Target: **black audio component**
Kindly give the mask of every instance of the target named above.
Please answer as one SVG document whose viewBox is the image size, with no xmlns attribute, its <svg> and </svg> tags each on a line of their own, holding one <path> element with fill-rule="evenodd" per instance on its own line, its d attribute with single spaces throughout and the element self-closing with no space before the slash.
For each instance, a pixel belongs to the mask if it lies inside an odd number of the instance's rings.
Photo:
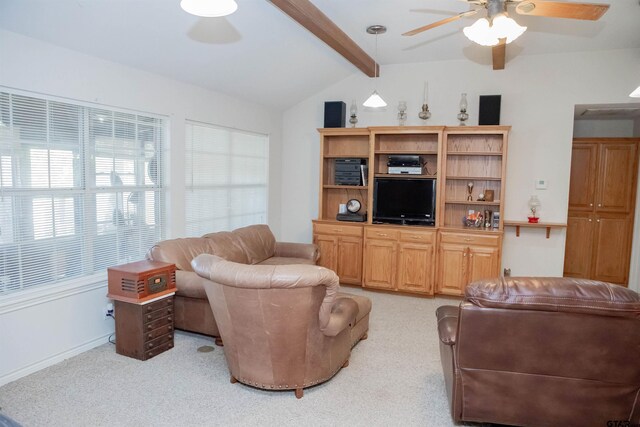
<svg viewBox="0 0 640 427">
<path fill-rule="evenodd" d="M 324 128 L 341 128 L 345 127 L 346 113 L 346 104 L 341 101 L 333 101 L 329 102 L 325 102 L 324 113 Z"/>
<path fill-rule="evenodd" d="M 481 95 L 479 103 L 479 125 L 500 125 L 500 120 L 501 95 Z"/>
</svg>

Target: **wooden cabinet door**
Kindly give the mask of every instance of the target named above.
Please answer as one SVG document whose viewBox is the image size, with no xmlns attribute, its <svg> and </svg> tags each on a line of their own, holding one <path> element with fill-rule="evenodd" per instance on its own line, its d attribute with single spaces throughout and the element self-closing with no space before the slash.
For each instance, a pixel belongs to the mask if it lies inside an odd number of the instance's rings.
<svg viewBox="0 0 640 427">
<path fill-rule="evenodd" d="M 470 283 L 478 280 L 492 278 L 496 278 L 500 276 L 498 260 L 499 260 L 499 248 L 493 247 L 471 246 L 469 249 L 469 261 L 468 282 Z"/>
<path fill-rule="evenodd" d="M 451 295 L 462 295 L 467 282 L 467 247 L 463 245 L 456 245 L 454 244 L 440 243 L 438 270 L 439 274 L 438 287 L 440 293 Z"/>
<path fill-rule="evenodd" d="M 594 143 L 574 143 L 572 150 L 570 181 L 569 209 L 577 211 L 592 211 L 595 201 L 596 172 L 598 159 L 598 144 Z"/>
<path fill-rule="evenodd" d="M 353 284 L 360 285 L 362 281 L 362 239 L 355 237 L 338 237 L 337 273 L 340 278 L 341 283 Z"/>
<path fill-rule="evenodd" d="M 397 242 L 389 240 L 377 240 L 367 239 L 365 242 L 365 269 L 364 286 L 369 287 L 388 289 L 395 289 L 395 280 L 394 282 L 396 262 L 396 254 Z"/>
<path fill-rule="evenodd" d="M 632 219 L 627 215 L 622 214 L 618 215 L 612 214 L 599 214 L 596 218 L 595 223 L 594 234 L 595 246 L 592 264 L 592 272 L 591 279 L 598 280 L 624 285 L 628 285 L 628 276 L 632 234 L 633 226 Z"/>
<path fill-rule="evenodd" d="M 605 143 L 600 145 L 599 162 L 599 169 L 596 196 L 596 212 L 611 212 L 624 213 L 631 212 L 634 208 L 633 204 L 636 188 L 635 184 L 636 172 L 636 143 Z"/>
<path fill-rule="evenodd" d="M 338 266 L 338 238 L 337 236 L 321 234 L 316 234 L 313 239 L 314 243 L 318 246 L 320 255 L 317 264 L 337 272 Z"/>
<path fill-rule="evenodd" d="M 406 243 L 401 243 L 399 247 L 398 266 L 398 290 L 404 290 L 432 294 L 433 292 L 434 252 L 433 245 L 429 245 Z"/>
<path fill-rule="evenodd" d="M 567 224 L 564 267 L 563 274 L 565 277 L 586 278 L 590 278 L 592 263 L 594 222 L 591 213 L 574 212 L 570 212 L 568 217 Z"/>
</svg>

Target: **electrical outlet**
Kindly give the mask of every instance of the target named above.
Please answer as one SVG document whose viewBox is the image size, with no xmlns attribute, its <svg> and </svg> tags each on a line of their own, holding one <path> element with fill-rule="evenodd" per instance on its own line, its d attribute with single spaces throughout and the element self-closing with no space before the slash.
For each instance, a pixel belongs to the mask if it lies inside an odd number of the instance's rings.
<svg viewBox="0 0 640 427">
<path fill-rule="evenodd" d="M 504 277 L 508 277 L 511 276 L 511 269 L 509 268 L 504 268 L 504 269 L 503 273 Z"/>
<path fill-rule="evenodd" d="M 106 320 L 113 316 L 114 312 L 114 308 L 112 303 L 107 303 L 109 304 L 106 304 L 103 311 L 104 315 L 104 320 Z"/>
</svg>

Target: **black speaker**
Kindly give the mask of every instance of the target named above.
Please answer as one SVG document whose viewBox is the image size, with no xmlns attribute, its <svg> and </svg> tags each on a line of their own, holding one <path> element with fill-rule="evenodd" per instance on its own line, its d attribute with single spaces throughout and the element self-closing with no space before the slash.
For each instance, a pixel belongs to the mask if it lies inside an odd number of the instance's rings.
<svg viewBox="0 0 640 427">
<path fill-rule="evenodd" d="M 479 125 L 500 125 L 500 115 L 501 95 L 481 95 L 479 103 Z"/>
<path fill-rule="evenodd" d="M 330 102 L 325 102 L 324 117 L 324 128 L 336 128 L 345 127 L 346 113 L 346 106 L 345 102 L 339 101 L 334 101 Z"/>
</svg>

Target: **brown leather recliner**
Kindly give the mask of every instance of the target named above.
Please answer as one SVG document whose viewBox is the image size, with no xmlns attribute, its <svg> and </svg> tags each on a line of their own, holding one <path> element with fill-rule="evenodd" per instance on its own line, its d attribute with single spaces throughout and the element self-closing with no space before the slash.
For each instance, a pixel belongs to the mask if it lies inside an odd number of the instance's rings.
<svg viewBox="0 0 640 427">
<path fill-rule="evenodd" d="M 640 423 L 640 300 L 638 293 L 616 285 L 588 280 L 561 278 L 504 278 L 474 282 L 467 287 L 465 299 L 459 306 L 441 306 L 437 311 L 441 358 L 452 416 L 455 422 L 467 421 L 529 426 L 591 426 L 624 425 L 606 423 L 618 421 L 633 425 Z"/>
<path fill-rule="evenodd" d="M 247 264 L 315 264 L 319 255 L 317 246 L 313 244 L 278 242 L 267 225 L 261 224 L 240 228 L 230 232 L 209 233 L 199 238 L 180 238 L 160 241 L 147 252 L 147 259 L 176 264 L 176 269 L 175 324 L 177 329 L 200 333 L 216 337 L 216 344 L 221 345 L 220 334 L 203 286 L 204 280 L 193 271 L 191 261 L 197 256 L 204 253 L 214 254 L 231 261 Z"/>
<path fill-rule="evenodd" d="M 224 260 L 220 257 L 204 254 L 195 258 L 192 263 L 194 270 L 206 280 L 204 286 L 224 343 L 224 352 L 231 375 L 231 382 L 239 382 L 262 389 L 279 390 L 295 390 L 296 397 L 302 398 L 304 388 L 329 380 L 340 368 L 348 365 L 352 345 L 366 335 L 371 304 L 367 298 L 338 294 L 339 279 L 335 272 L 320 266 L 302 265 L 245 265 Z"/>
</svg>

